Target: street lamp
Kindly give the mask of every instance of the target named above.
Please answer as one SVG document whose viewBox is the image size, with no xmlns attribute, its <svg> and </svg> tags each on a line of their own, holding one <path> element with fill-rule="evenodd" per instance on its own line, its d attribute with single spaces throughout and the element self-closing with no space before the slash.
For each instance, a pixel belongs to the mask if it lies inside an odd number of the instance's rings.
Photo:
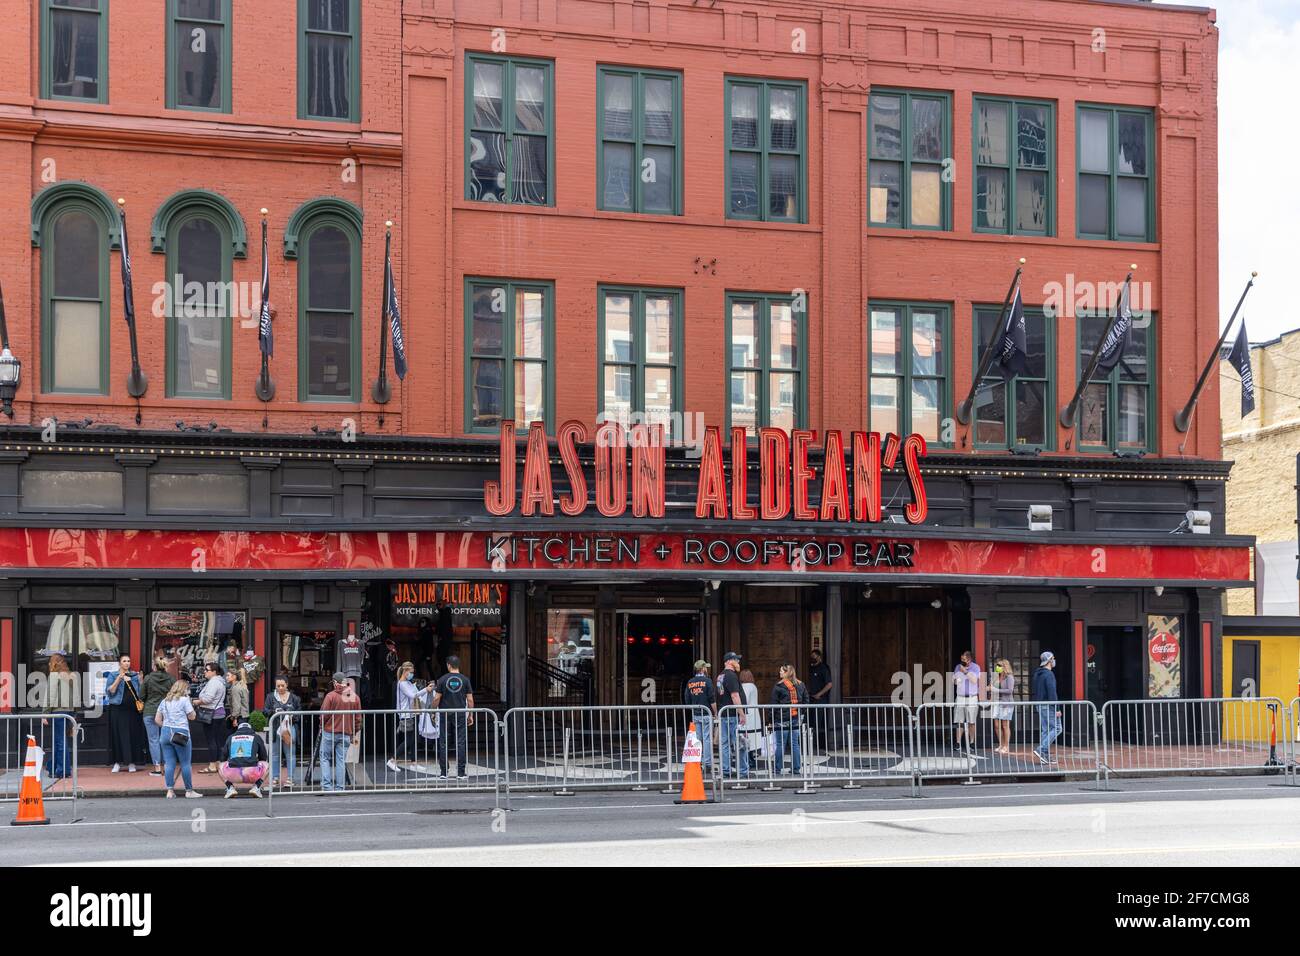
<svg viewBox="0 0 1300 956">
<path fill-rule="evenodd" d="M 0 410 L 8 417 L 13 418 L 13 401 L 21 381 L 22 364 L 10 351 L 2 293 L 0 293 Z"/>
</svg>

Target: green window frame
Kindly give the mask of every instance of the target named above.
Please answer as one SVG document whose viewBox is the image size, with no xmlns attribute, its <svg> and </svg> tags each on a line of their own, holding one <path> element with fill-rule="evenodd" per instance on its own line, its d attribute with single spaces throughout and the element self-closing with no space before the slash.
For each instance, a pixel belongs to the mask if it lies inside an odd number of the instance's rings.
<svg viewBox="0 0 1300 956">
<path fill-rule="evenodd" d="M 98 103 L 108 103 L 108 26 L 109 0 L 41 0 L 41 98 Z M 57 61 L 61 59 L 60 51 L 55 49 L 54 27 L 56 22 L 62 22 L 70 26 L 76 22 L 88 27 L 92 16 L 96 22 L 96 68 L 93 94 L 86 94 L 67 91 L 59 92 L 59 87 L 85 84 L 90 76 L 74 77 L 61 83 L 55 81 L 54 70 Z M 65 65 L 68 70 L 75 69 L 75 64 L 70 58 Z"/>
<path fill-rule="evenodd" d="M 1155 449 L 1154 438 L 1157 411 L 1156 396 L 1157 377 L 1152 370 L 1156 355 L 1156 316 L 1151 313 L 1134 311 L 1132 335 L 1116 367 L 1109 373 L 1095 374 L 1084 390 L 1079 407 L 1077 423 L 1077 447 L 1082 452 L 1152 453 Z M 1114 312 L 1080 312 L 1076 314 L 1077 345 L 1076 382 L 1091 360 L 1094 348 Z M 1132 429 L 1140 421 L 1141 437 L 1135 440 Z"/>
<path fill-rule="evenodd" d="M 526 431 L 537 413 L 528 411 L 525 382 L 533 375 L 534 409 L 538 390 L 543 407 L 541 417 L 548 433 L 553 432 L 555 397 L 554 283 L 547 281 L 467 277 L 465 281 L 465 359 L 464 376 L 466 433 L 497 433 L 503 420 L 514 419 L 517 431 Z M 490 395 L 494 387 L 490 370 L 496 365 L 499 415 L 478 412 L 479 395 Z M 490 323 L 476 330 L 476 318 L 495 313 L 502 314 L 499 336 L 493 337 Z M 540 309 L 533 314 L 534 328 L 529 328 L 528 310 L 540 295 Z"/>
<path fill-rule="evenodd" d="M 682 108 L 680 72 L 600 66 L 597 77 L 597 123 L 598 155 L 597 208 L 604 210 L 665 215 L 682 215 L 682 152 L 681 148 Z M 668 85 L 671 108 L 670 130 L 665 132 L 662 126 L 648 121 L 647 99 L 652 88 L 658 91 L 663 84 Z M 626 121 L 612 122 L 610 99 L 624 88 L 630 96 L 630 107 Z M 647 170 L 652 174 L 651 182 L 658 183 L 659 171 L 665 166 L 672 179 L 667 196 L 645 189 Z M 626 179 L 620 181 L 618 168 L 607 159 L 620 152 L 628 158 Z M 619 193 L 626 196 L 626 203 L 619 204 Z"/>
<path fill-rule="evenodd" d="M 1078 238 L 1136 242 L 1154 242 L 1156 234 L 1156 168 L 1154 115 L 1150 109 L 1104 105 L 1079 104 L 1076 109 L 1076 218 Z M 1089 143 L 1104 133 L 1106 139 L 1105 160 Z M 1140 131 L 1143 141 L 1140 147 L 1126 148 Z M 1140 225 L 1132 218 L 1140 212 L 1143 220 Z M 1104 225 L 1098 215 L 1102 210 L 1105 214 Z"/>
<path fill-rule="evenodd" d="M 192 111 L 222 113 L 231 113 L 231 0 L 209 0 L 211 12 L 205 17 L 182 6 L 184 0 L 167 0 L 166 55 L 167 66 L 166 85 L 166 108 Z M 181 101 L 190 99 L 182 87 L 182 60 L 198 40 L 208 43 L 206 30 L 219 37 L 218 64 L 219 74 L 214 85 L 219 101 L 215 106 Z M 179 34 L 184 31 L 188 43 L 181 42 Z"/>
<path fill-rule="evenodd" d="M 1053 450 L 1055 446 L 1057 422 L 1055 410 L 1056 336 L 1053 315 L 1041 308 L 1024 307 L 1030 367 L 1025 375 L 1017 375 L 1005 383 L 995 364 L 976 391 L 973 413 L 973 443 L 976 448 L 996 449 Z M 1001 313 L 1001 306 L 977 305 L 973 311 L 973 355 L 972 374 L 977 372 L 980 359 Z M 984 409 L 993 409 L 1001 418 L 981 418 Z M 992 440 L 988 436 L 1001 427 L 1001 440 Z M 1031 430 L 1031 425 L 1039 430 L 1038 436 Z M 1036 340 L 1041 342 L 1041 348 L 1035 347 Z"/>
<path fill-rule="evenodd" d="M 360 76 L 361 68 L 359 43 L 361 6 L 358 0 L 347 0 L 348 19 L 345 30 L 338 24 L 311 20 L 313 0 L 298 0 L 298 114 L 300 119 L 345 122 L 358 122 L 360 114 Z M 323 68 L 331 64 L 318 57 L 312 47 L 323 47 L 328 45 L 345 52 L 348 76 L 335 85 L 334 96 L 347 95 L 346 111 L 336 102 L 330 112 L 314 108 L 320 101 L 323 93 L 313 98 L 312 82 L 319 77 L 322 70 L 313 71 L 313 65 Z"/>
<path fill-rule="evenodd" d="M 465 64 L 465 199 L 472 201 L 545 206 L 554 206 L 554 103 L 553 62 L 548 60 L 467 53 Z M 541 87 L 539 100 L 519 97 L 521 74 Z M 536 159 L 539 145 L 545 150 L 545 188 L 539 190 L 535 177 L 542 172 Z M 526 156 L 533 156 L 531 181 L 519 179 L 516 174 Z M 499 95 L 494 106 L 489 84 L 496 75 Z M 484 96 L 475 96 L 480 78 L 484 84 Z M 536 115 L 539 108 L 545 115 Z"/>
<path fill-rule="evenodd" d="M 952 177 L 945 172 L 953 161 L 951 94 L 942 92 L 889 89 L 872 90 L 869 98 L 868 123 L 868 222 L 871 226 L 949 232 L 952 228 Z M 937 183 L 937 201 L 922 203 L 917 200 L 926 188 L 932 193 Z M 924 121 L 918 131 L 918 113 Z M 938 123 L 932 123 L 937 108 Z"/>
<path fill-rule="evenodd" d="M 726 417 L 727 427 L 743 425 L 751 437 L 756 437 L 756 428 L 775 426 L 789 430 L 805 427 L 807 411 L 807 299 L 775 294 L 729 292 L 726 299 L 727 387 Z M 789 421 L 779 421 L 773 414 L 773 401 L 783 390 L 773 384 L 777 379 L 794 382 L 787 390 L 791 395 Z M 788 321 L 793 325 L 792 334 L 779 337 L 772 335 L 776 321 Z M 749 403 L 749 394 L 753 397 L 754 411 L 752 415 L 736 414 Z M 754 382 L 748 389 L 741 383 L 751 378 Z M 750 325 L 748 331 L 741 328 L 742 322 Z"/>
<path fill-rule="evenodd" d="M 976 232 L 1012 235 L 1053 236 L 1055 231 L 1055 108 L 1052 102 L 976 95 L 972 111 L 972 154 L 974 166 L 973 227 Z M 1001 112 L 1002 129 L 997 128 Z"/>
<path fill-rule="evenodd" d="M 166 253 L 168 296 L 166 315 L 166 396 L 210 400 L 231 398 L 232 317 L 231 312 L 233 288 L 230 228 L 222 219 L 199 208 L 191 208 L 177 212 L 169 221 Z M 186 292 L 186 280 L 180 270 L 180 245 L 186 224 L 200 220 L 209 223 L 218 232 L 220 256 L 220 287 L 214 300 L 205 299 L 200 308 L 205 312 L 215 311 L 220 335 L 219 386 L 215 393 L 185 386 L 180 345 L 182 316 L 177 315 L 178 305 L 187 315 L 192 307 Z"/>
<path fill-rule="evenodd" d="M 597 354 L 597 413 L 617 417 L 622 411 L 631 416 L 644 415 L 647 424 L 662 422 L 668 435 L 675 435 L 673 413 L 683 412 L 684 291 L 680 289 L 600 284 L 598 289 Z M 611 300 L 627 298 L 627 329 L 619 330 L 612 320 Z M 651 315 L 661 317 L 665 303 L 669 311 L 666 322 L 660 322 L 658 333 L 668 335 L 667 349 L 661 343 L 651 344 Z M 658 393 L 666 392 L 670 408 L 647 407 L 647 397 L 653 390 L 647 386 L 651 379 L 658 380 Z M 611 395 L 623 408 L 617 408 L 611 401 Z M 627 398 L 618 401 L 625 390 Z M 616 338 L 620 330 L 625 334 Z"/>
<path fill-rule="evenodd" d="M 923 435 L 929 445 L 951 447 L 951 442 L 942 440 L 945 420 L 951 419 L 950 347 L 951 309 L 947 304 L 874 299 L 868 306 L 869 365 L 868 370 L 868 422 L 870 431 L 903 435 L 917 433 Z"/>
<path fill-rule="evenodd" d="M 42 321 L 41 326 L 41 388 L 44 393 L 107 395 L 110 390 L 110 258 L 109 254 L 111 230 L 102 208 L 94 202 L 78 197 L 53 201 L 45 210 L 40 221 Z M 55 330 L 57 305 L 64 303 L 92 303 L 98 306 L 99 361 L 98 366 L 99 387 L 95 388 L 58 387 L 58 337 Z M 97 231 L 95 256 L 98 268 L 98 288 L 96 296 L 57 294 L 58 220 L 69 213 L 85 214 L 91 218 Z M 85 343 L 78 341 L 74 350 L 81 352 Z"/>
<path fill-rule="evenodd" d="M 807 223 L 807 88 L 803 81 L 727 77 L 725 82 L 726 214 L 727 219 Z M 746 131 L 743 121 L 748 117 L 735 111 L 744 109 L 747 103 L 753 104 L 753 130 Z M 778 127 L 778 116 L 787 125 Z"/>
<path fill-rule="evenodd" d="M 323 213 L 309 218 L 302 224 L 297 252 L 298 264 L 298 398 L 300 402 L 341 403 L 357 403 L 361 394 L 361 333 L 363 326 L 361 318 L 360 295 L 362 282 L 360 273 L 361 251 L 361 235 L 354 222 L 348 217 L 331 213 Z M 350 357 L 350 391 L 346 394 L 312 392 L 310 356 L 311 344 L 311 322 L 315 316 L 326 317 L 331 314 L 348 318 Z M 312 239 L 319 230 L 332 227 L 340 230 L 349 242 L 350 309 L 314 304 L 311 297 Z"/>
</svg>

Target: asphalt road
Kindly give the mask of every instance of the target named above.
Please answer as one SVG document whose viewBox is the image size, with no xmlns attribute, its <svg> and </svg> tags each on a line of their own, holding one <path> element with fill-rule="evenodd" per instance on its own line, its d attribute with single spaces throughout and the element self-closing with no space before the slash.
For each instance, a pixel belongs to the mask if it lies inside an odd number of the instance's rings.
<svg viewBox="0 0 1300 956">
<path fill-rule="evenodd" d="M 86 800 L 79 803 L 80 822 L 71 823 L 67 804 L 47 805 L 54 826 L 34 828 L 0 827 L 0 865 L 191 864 L 224 865 L 627 865 L 735 864 L 740 865 L 1072 865 L 1076 866 L 1295 865 L 1300 862 L 1300 789 L 1271 778 L 1125 780 L 1106 793 L 1078 783 L 930 787 L 919 800 L 900 789 L 857 791 L 828 789 L 814 796 L 757 793 L 729 795 L 725 804 L 679 807 L 662 794 L 584 793 L 569 797 L 515 795 L 511 812 L 494 813 L 492 797 L 472 794 L 295 796 L 276 799 L 274 818 L 267 818 L 265 804 L 250 798 L 165 801 L 157 797 Z M 13 803 L 0 808 L 9 817 Z"/>
</svg>

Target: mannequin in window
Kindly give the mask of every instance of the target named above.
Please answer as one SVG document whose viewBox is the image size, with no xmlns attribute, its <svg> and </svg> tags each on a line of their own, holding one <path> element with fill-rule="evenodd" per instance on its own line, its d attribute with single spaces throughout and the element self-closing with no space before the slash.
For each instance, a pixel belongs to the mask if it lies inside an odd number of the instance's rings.
<svg viewBox="0 0 1300 956">
<path fill-rule="evenodd" d="M 349 633 L 346 637 L 340 638 L 336 646 L 335 658 L 337 670 L 352 680 L 359 681 L 364 672 L 364 663 L 368 656 L 368 651 L 366 647 L 358 638 L 355 633 Z"/>
</svg>

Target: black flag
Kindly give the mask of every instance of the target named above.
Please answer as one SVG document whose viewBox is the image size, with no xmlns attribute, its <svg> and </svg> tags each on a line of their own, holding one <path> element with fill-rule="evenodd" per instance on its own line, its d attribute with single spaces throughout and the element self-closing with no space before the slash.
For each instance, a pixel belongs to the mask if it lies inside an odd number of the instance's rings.
<svg viewBox="0 0 1300 956">
<path fill-rule="evenodd" d="M 1255 409 L 1255 388 L 1249 350 L 1249 344 L 1244 317 L 1237 337 L 1228 357 L 1229 361 L 1239 374 L 1241 381 L 1241 414 L 1243 418 Z"/>
<path fill-rule="evenodd" d="M 1011 305 L 1008 311 L 1006 321 L 1000 333 L 997 362 L 1002 371 L 1003 377 L 1008 380 L 1016 375 L 1024 372 L 1027 362 L 1026 326 L 1020 287 L 1017 285 Z"/>
<path fill-rule="evenodd" d="M 273 334 L 270 310 L 267 232 L 267 224 L 263 218 L 262 227 L 262 261 L 261 284 L 261 299 L 259 319 L 259 344 L 262 354 L 268 357 L 273 356 Z"/>
<path fill-rule="evenodd" d="M 394 370 L 399 380 L 404 378 L 407 368 L 405 351 L 401 325 L 401 315 L 389 251 L 386 245 L 384 304 L 384 310 L 390 322 L 393 352 Z"/>
<path fill-rule="evenodd" d="M 1129 343 L 1133 327 L 1133 317 L 1130 305 L 1129 287 L 1131 283 L 1125 282 L 1117 308 L 1116 320 L 1101 348 L 1096 370 L 1109 374 L 1118 363 Z"/>
<path fill-rule="evenodd" d="M 135 322 L 135 315 L 133 298 L 132 267 L 129 251 L 126 216 L 124 210 L 120 210 L 121 278 L 123 290 L 123 303 L 125 316 L 128 327 L 134 334 Z"/>
</svg>

